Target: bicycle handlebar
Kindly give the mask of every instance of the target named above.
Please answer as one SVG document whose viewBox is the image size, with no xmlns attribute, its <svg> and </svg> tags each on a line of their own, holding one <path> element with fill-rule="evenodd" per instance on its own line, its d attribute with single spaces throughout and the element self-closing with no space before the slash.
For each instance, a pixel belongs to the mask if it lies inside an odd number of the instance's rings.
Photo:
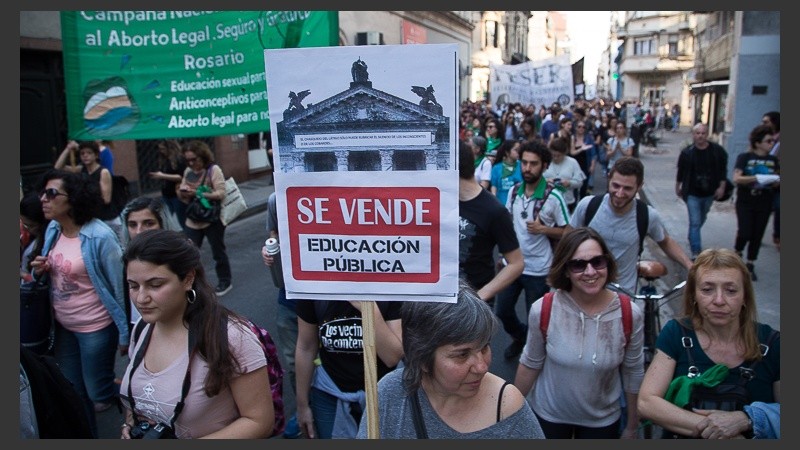
<svg viewBox="0 0 800 450">
<path fill-rule="evenodd" d="M 686 283 L 686 280 L 683 280 L 665 293 L 649 294 L 636 294 L 632 293 L 618 284 L 619 283 L 608 283 L 607 287 L 608 286 L 611 290 L 625 294 L 634 299 L 640 300 L 651 299 L 663 299 L 671 296 L 685 287 Z"/>
</svg>

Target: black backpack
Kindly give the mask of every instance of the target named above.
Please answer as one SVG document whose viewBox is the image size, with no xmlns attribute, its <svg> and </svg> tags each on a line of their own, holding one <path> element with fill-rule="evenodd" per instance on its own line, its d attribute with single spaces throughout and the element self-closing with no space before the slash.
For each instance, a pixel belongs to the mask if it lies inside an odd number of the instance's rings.
<svg viewBox="0 0 800 450">
<path fill-rule="evenodd" d="M 39 355 L 26 347 L 20 346 L 20 361 L 25 371 L 30 385 L 39 433 L 39 438 L 93 438 L 89 420 L 83 401 L 71 383 L 62 373 L 54 358 L 48 355 Z"/>
<path fill-rule="evenodd" d="M 639 256 L 643 251 L 643 243 L 646 236 L 649 225 L 649 211 L 646 203 L 638 199 L 635 199 L 636 205 L 636 212 L 637 228 L 639 236 Z M 584 223 L 585 226 L 589 226 L 590 222 L 591 222 L 604 198 L 604 195 L 594 195 L 587 206 Z"/>
</svg>

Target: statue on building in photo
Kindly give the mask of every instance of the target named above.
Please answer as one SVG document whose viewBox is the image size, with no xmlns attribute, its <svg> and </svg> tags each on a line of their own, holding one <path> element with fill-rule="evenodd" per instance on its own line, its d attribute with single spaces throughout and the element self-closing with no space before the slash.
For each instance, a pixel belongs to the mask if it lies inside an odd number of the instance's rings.
<svg viewBox="0 0 800 450">
<path fill-rule="evenodd" d="M 369 81 L 369 77 L 367 69 L 368 67 L 365 61 L 361 60 L 359 56 L 358 60 L 353 63 L 351 70 L 351 74 L 354 82 L 365 82 Z"/>
</svg>

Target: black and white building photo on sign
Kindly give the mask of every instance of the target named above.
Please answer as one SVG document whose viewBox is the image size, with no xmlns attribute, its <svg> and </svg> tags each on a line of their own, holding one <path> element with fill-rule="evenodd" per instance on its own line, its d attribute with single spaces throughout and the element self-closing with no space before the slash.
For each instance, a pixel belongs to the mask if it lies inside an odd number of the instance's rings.
<svg viewBox="0 0 800 450">
<path fill-rule="evenodd" d="M 458 46 L 454 44 L 428 44 L 265 49 L 265 70 L 273 151 L 276 203 L 286 295 L 288 299 L 435 301 L 455 302 L 458 286 L 458 166 L 457 162 L 458 76 Z"/>
<path fill-rule="evenodd" d="M 412 59 L 402 57 L 408 46 L 382 46 L 378 48 L 359 47 L 307 49 L 301 52 L 268 51 L 266 58 L 270 115 L 274 127 L 272 140 L 278 144 L 276 170 L 285 173 L 314 172 L 447 170 L 454 167 L 451 144 L 455 131 L 447 114 L 456 98 L 455 79 L 430 69 L 443 62 L 431 52 L 429 58 L 416 56 Z M 269 71 L 271 67 L 296 67 L 290 71 Z"/>
</svg>

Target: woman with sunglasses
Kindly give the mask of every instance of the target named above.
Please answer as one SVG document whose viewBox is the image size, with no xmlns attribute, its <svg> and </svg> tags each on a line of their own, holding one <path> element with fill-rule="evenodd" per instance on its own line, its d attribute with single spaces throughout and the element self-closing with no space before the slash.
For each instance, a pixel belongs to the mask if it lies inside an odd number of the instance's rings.
<svg viewBox="0 0 800 450">
<path fill-rule="evenodd" d="M 33 259 L 32 266 L 38 279 L 44 272 L 50 273 L 51 297 L 55 322 L 54 355 L 62 371 L 84 400 L 93 434 L 97 435 L 95 413 L 108 409 L 116 402 L 118 389 L 114 382 L 115 351 L 125 356 L 128 348 L 129 336 L 127 315 L 124 308 L 122 250 L 116 235 L 106 224 L 96 217 L 96 209 L 101 202 L 97 183 L 87 183 L 80 175 L 51 168 L 42 178 L 41 202 L 45 218 L 51 220 L 44 234 L 44 244 L 41 254 Z"/>
<path fill-rule="evenodd" d="M 591 228 L 579 227 L 566 233 L 558 243 L 547 281 L 554 290 L 546 336 L 540 328 L 543 300 L 537 300 L 530 309 L 527 342 L 521 355 L 514 383 L 524 395 L 529 393 L 528 398 L 547 439 L 637 438 L 639 420 L 636 408 L 637 394 L 644 374 L 643 341 L 643 315 L 636 303 L 631 303 L 631 333 L 626 336 L 619 295 L 606 287 L 609 282 L 617 281 L 617 266 L 603 238 Z M 623 391 L 628 406 L 624 429 L 620 397 Z"/>
<path fill-rule="evenodd" d="M 737 231 L 735 239 L 735 251 L 747 260 L 746 266 L 750 272 L 753 281 L 757 281 L 754 266 L 769 219 L 773 209 L 774 198 L 780 185 L 780 163 L 778 158 L 770 153 L 774 143 L 774 131 L 771 126 L 762 124 L 755 127 L 749 135 L 750 150 L 739 154 L 734 165 L 733 183 L 738 186 L 736 198 Z M 747 254 L 743 255 L 746 246 Z"/>
</svg>

